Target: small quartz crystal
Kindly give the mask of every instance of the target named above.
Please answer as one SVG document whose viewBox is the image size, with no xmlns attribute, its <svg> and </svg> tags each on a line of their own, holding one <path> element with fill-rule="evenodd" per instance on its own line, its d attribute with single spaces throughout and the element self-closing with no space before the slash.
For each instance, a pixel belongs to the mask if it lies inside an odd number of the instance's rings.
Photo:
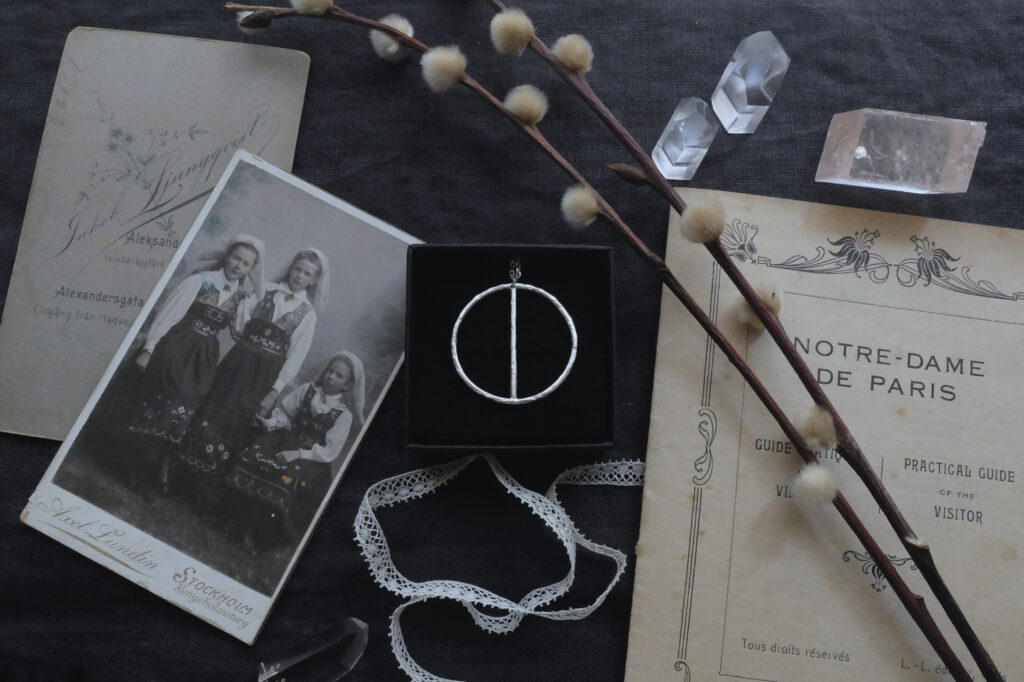
<svg viewBox="0 0 1024 682">
<path fill-rule="evenodd" d="M 737 47 L 712 96 L 712 106 L 728 133 L 750 134 L 756 130 L 777 93 L 791 60 L 771 31 L 762 31 L 744 38 Z"/>
<path fill-rule="evenodd" d="M 336 626 L 318 634 L 305 636 L 288 651 L 272 661 L 259 663 L 256 682 L 335 682 L 346 676 L 355 666 L 365 650 L 368 639 L 368 625 L 355 617 L 346 617 Z"/>
<path fill-rule="evenodd" d="M 833 115 L 815 178 L 819 181 L 916 193 L 958 193 L 967 191 L 977 155 L 986 135 L 986 123 L 980 122 L 873 109 L 862 109 Z"/>
<path fill-rule="evenodd" d="M 699 98 L 689 97 L 681 100 L 677 106 L 669 122 L 654 148 L 652 158 L 660 171 L 668 180 L 691 180 L 718 131 L 719 127 L 713 116 L 707 103 Z"/>
</svg>

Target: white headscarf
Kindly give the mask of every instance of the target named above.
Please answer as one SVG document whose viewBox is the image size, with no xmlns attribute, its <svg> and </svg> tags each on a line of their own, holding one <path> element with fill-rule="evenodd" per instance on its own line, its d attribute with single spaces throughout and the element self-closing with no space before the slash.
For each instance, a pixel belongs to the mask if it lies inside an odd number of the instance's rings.
<svg viewBox="0 0 1024 682">
<path fill-rule="evenodd" d="M 353 414 L 357 425 L 361 425 L 365 419 L 365 373 L 362 361 L 352 351 L 341 351 L 330 358 L 324 367 L 324 372 L 335 360 L 342 359 L 347 361 L 352 370 L 352 382 L 350 387 L 346 390 L 344 398 L 350 410 Z M 320 378 L 317 383 L 322 384 L 323 371 Z"/>
<path fill-rule="evenodd" d="M 230 241 L 224 252 L 223 258 L 227 256 L 236 245 L 241 244 L 250 247 L 255 250 L 257 254 L 257 258 L 255 263 L 245 278 L 249 281 L 250 288 L 255 292 L 257 296 L 262 297 L 265 283 L 264 274 L 265 246 L 263 241 L 253 236 L 241 233 L 237 233 Z"/>
<path fill-rule="evenodd" d="M 286 268 L 275 281 L 280 282 L 286 282 L 291 268 L 298 259 L 302 258 L 307 254 L 313 254 L 320 263 L 320 270 L 315 282 L 307 287 L 306 291 L 308 300 L 319 313 L 323 313 L 326 308 L 330 287 L 330 276 L 329 261 L 325 253 L 316 247 L 309 246 L 302 249 L 296 253 Z"/>
<path fill-rule="evenodd" d="M 252 248 L 257 254 L 256 262 L 240 284 L 244 289 L 247 280 L 249 289 L 262 298 L 264 291 L 264 273 L 265 245 L 263 241 L 253 236 L 242 233 L 238 233 L 231 238 L 223 250 L 202 253 L 196 259 L 200 264 L 197 270 L 210 270 L 223 267 L 224 261 L 235 246 L 241 244 Z"/>
</svg>

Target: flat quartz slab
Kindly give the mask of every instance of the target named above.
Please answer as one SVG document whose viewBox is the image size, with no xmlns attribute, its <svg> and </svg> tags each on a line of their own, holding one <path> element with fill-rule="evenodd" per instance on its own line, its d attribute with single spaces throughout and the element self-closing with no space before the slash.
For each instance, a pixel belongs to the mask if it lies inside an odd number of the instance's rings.
<svg viewBox="0 0 1024 682">
<path fill-rule="evenodd" d="M 917 193 L 961 193 L 967 190 L 978 152 L 984 141 L 987 123 L 874 109 L 861 109 L 833 115 L 816 175 L 816 181 Z"/>
</svg>

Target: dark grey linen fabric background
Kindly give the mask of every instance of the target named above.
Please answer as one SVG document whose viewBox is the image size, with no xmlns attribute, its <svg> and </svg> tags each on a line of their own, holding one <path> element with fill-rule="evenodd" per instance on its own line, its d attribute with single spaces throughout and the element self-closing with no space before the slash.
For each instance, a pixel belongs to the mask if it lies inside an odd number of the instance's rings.
<svg viewBox="0 0 1024 682">
<path fill-rule="evenodd" d="M 737 42 L 753 31 L 772 29 L 793 59 L 789 73 L 761 128 L 752 136 L 719 135 L 692 186 L 1022 228 L 1021 159 L 1024 152 L 1024 5 L 1017 0 L 980 2 L 803 0 L 749 1 L 588 0 L 574 4 L 537 1 L 522 4 L 548 43 L 565 33 L 580 32 L 592 41 L 596 55 L 590 83 L 642 144 L 650 150 L 681 96 L 709 97 Z M 97 0 L 5 2 L 0 31 L 2 138 L 0 156 L 0 291 L 6 292 L 42 129 L 65 37 L 79 25 L 262 43 L 303 50 L 313 59 L 293 172 L 299 176 L 430 243 L 604 244 L 614 246 L 618 383 L 616 448 L 605 455 L 504 456 L 502 462 L 528 487 L 541 491 L 564 468 L 602 458 L 642 458 L 645 454 L 661 288 L 645 265 L 603 227 L 571 232 L 561 221 L 557 205 L 568 181 L 553 164 L 464 87 L 439 97 L 426 91 L 416 62 L 389 65 L 373 57 L 365 31 L 322 21 L 288 20 L 255 39 L 243 37 L 217 0 L 102 2 Z M 404 450 L 404 375 L 400 375 L 255 646 L 248 647 L 19 523 L 17 517 L 58 446 L 52 442 L 0 434 L 0 679 L 159 680 L 252 680 L 258 664 L 347 615 L 359 616 L 371 627 L 370 644 L 352 679 L 403 680 L 388 647 L 388 618 L 400 600 L 374 585 L 353 540 L 352 522 L 362 494 L 373 481 L 446 458 Z M 487 636 L 452 602 L 409 608 L 404 633 L 419 663 L 442 677 L 475 680 L 617 680 L 624 671 L 641 491 L 594 488 L 562 496 L 585 534 L 630 553 L 630 570 L 595 614 L 583 622 L 558 623 L 531 617 L 511 636 Z M 469 580 L 514 597 L 564 576 L 567 559 L 539 521 L 514 505 L 478 465 L 437 498 L 383 514 L 397 563 L 413 578 L 448 577 Z M 459 43 L 468 56 L 471 74 L 498 94 L 527 81 L 547 91 L 552 108 L 541 127 L 657 251 L 664 249 L 667 211 L 653 193 L 623 184 L 602 167 L 629 158 L 586 107 L 530 52 L 518 59 L 495 55 L 486 29 L 493 12 L 482 0 L 417 0 L 384 6 L 358 0 L 345 8 L 374 18 L 396 10 L 411 19 L 418 37 L 431 44 Z M 814 183 L 814 174 L 832 113 L 872 107 L 988 122 L 987 137 L 966 195 L 922 196 Z M 563 605 L 588 601 L 611 574 L 607 562 L 583 558 L 578 585 Z M 0 377 L 0 391 L 18 391 Z"/>
</svg>

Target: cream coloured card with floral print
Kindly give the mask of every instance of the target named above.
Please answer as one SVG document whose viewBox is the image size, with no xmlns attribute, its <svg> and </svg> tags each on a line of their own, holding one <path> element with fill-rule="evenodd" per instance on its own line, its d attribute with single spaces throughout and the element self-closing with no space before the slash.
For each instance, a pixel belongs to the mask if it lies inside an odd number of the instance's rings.
<svg viewBox="0 0 1024 682">
<path fill-rule="evenodd" d="M 772 283 L 784 293 L 780 320 L 919 536 L 930 544 L 941 572 L 1000 669 L 1011 676 L 1024 669 L 1020 635 L 1024 620 L 1024 585 L 1020 582 L 1024 500 L 1024 431 L 1020 411 L 1024 369 L 1019 358 L 1024 336 L 1024 281 L 1019 264 L 1024 232 L 931 219 L 737 194 L 688 189 L 679 191 L 687 201 L 713 197 L 724 202 L 728 222 L 722 241 L 750 281 Z M 790 483 L 803 464 L 763 406 L 675 298 L 666 292 L 663 299 L 626 680 L 759 680 L 779 682 L 943 679 L 947 672 L 846 525 L 831 507 L 812 511 L 793 498 Z M 768 385 L 786 412 L 798 420 L 812 404 L 769 336 L 748 332 L 736 322 L 739 294 L 704 249 L 684 241 L 672 220 L 666 260 Z M 950 640 L 957 638 L 933 596 L 858 479 L 832 449 L 818 455 L 837 474 L 842 490 L 915 592 L 923 596 Z M 963 645 L 954 648 L 970 664 Z"/>
<path fill-rule="evenodd" d="M 54 439 L 64 438 L 237 148 L 245 149 L 287 170 L 291 168 L 309 65 L 309 56 L 297 51 L 238 43 L 104 29 L 77 28 L 69 34 L 57 74 L 27 206 L 16 260 L 0 328 L 0 372 L 7 388 L 0 397 L 0 430 Z"/>
</svg>

